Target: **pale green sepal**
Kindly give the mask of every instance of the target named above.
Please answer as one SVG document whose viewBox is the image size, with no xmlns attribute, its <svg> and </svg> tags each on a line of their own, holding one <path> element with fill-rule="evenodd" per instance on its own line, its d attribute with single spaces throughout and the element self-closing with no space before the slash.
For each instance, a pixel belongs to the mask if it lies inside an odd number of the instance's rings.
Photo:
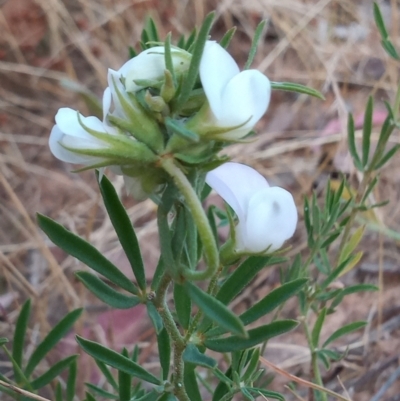
<svg viewBox="0 0 400 401">
<path fill-rule="evenodd" d="M 155 163 L 158 159 L 147 147 L 146 145 L 136 141 L 130 141 L 132 142 L 129 147 L 125 146 L 116 146 L 106 149 L 80 149 L 72 148 L 62 145 L 66 149 L 74 153 L 98 157 L 101 157 L 110 161 L 110 163 L 101 163 L 91 166 L 91 168 L 96 167 L 102 167 L 110 165 L 120 165 L 136 163 L 151 164 Z"/>
<path fill-rule="evenodd" d="M 236 134 L 232 135 L 231 132 L 236 130 L 246 125 L 252 118 L 252 115 L 245 121 L 241 124 L 235 126 L 223 127 L 217 125 L 213 125 L 212 122 L 213 118 L 209 118 L 212 113 L 207 101 L 195 116 L 186 123 L 186 128 L 196 133 L 205 139 L 213 140 L 226 141 L 235 141 L 242 138 L 243 136 L 241 133 L 240 138 L 236 138 Z M 249 128 L 249 133 L 251 130 Z"/>
<path fill-rule="evenodd" d="M 161 88 L 160 93 L 161 96 L 167 104 L 169 102 L 174 98 L 176 92 L 176 88 L 174 83 L 174 79 L 170 71 L 165 69 L 164 74 L 164 82 Z"/>
<path fill-rule="evenodd" d="M 131 94 L 127 94 L 130 102 L 128 102 L 125 96 L 120 91 L 113 78 L 114 89 L 120 103 L 125 113 L 135 128 L 134 132 L 130 132 L 137 140 L 144 143 L 157 152 L 161 151 L 163 147 L 163 136 L 158 126 L 157 122 L 147 115 L 145 111 L 143 110 L 135 96 Z"/>
</svg>

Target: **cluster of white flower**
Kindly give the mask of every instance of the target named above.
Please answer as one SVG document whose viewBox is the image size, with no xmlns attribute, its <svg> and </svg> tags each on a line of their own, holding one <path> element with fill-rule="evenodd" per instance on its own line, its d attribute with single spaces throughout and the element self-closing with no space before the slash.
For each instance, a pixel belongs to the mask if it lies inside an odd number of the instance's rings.
<svg viewBox="0 0 400 401">
<path fill-rule="evenodd" d="M 163 154 L 165 139 L 157 121 L 142 108 L 135 96 L 139 90 L 164 81 L 166 67 L 164 46 L 157 46 L 144 51 L 124 64 L 118 71 L 108 70 L 108 87 L 103 94 L 103 122 L 95 117 L 84 117 L 74 110 L 67 108 L 60 109 L 55 117 L 56 123 L 51 132 L 49 143 L 52 153 L 60 160 L 92 167 L 112 166 L 115 172 L 122 174 L 124 165 L 135 166 L 134 160 L 130 159 L 129 152 L 133 152 L 138 160 L 144 157 L 152 159 L 137 143 L 141 144 L 155 156 Z M 271 87 L 269 79 L 257 70 L 247 70 L 240 72 L 238 65 L 227 51 L 214 41 L 207 41 L 201 59 L 199 73 L 206 100 L 193 116 L 182 120 L 187 129 L 197 134 L 205 141 L 235 141 L 247 135 L 268 109 Z M 297 211 L 292 195 L 284 189 L 270 186 L 260 174 L 248 166 L 229 162 L 206 174 L 206 182 L 234 209 L 239 221 L 234 234 L 237 253 L 257 253 L 270 252 L 280 248 L 286 240 L 293 235 L 297 222 Z M 171 52 L 175 75 L 184 75 L 188 70 L 192 55 L 183 49 L 173 48 Z M 142 197 L 144 191 L 130 175 L 130 187 L 138 187 L 137 197 Z"/>
</svg>

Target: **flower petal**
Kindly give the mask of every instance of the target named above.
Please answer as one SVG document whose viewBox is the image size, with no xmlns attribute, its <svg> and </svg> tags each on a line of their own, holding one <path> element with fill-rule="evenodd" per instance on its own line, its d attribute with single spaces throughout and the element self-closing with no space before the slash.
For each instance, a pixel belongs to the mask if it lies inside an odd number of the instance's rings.
<svg viewBox="0 0 400 401">
<path fill-rule="evenodd" d="M 74 137 L 79 138 L 93 140 L 93 137 L 83 128 L 79 122 L 78 118 L 78 114 L 75 110 L 68 108 L 60 108 L 57 113 L 55 117 L 56 124 L 63 133 Z M 96 131 L 105 132 L 104 126 L 100 120 L 96 117 L 91 116 L 87 117 L 80 115 L 82 123 L 88 127 Z"/>
<path fill-rule="evenodd" d="M 265 178 L 255 170 L 248 166 L 238 163 L 228 162 L 209 172 L 206 176 L 206 183 L 212 187 L 232 208 L 235 212 L 240 220 L 246 219 L 249 201 L 258 191 L 269 188 L 269 185 Z"/>
<path fill-rule="evenodd" d="M 223 92 L 227 84 L 235 75 L 239 74 L 239 68 L 235 61 L 232 57 L 224 48 L 214 41 L 207 41 L 205 46 L 200 64 L 199 71 L 200 77 L 204 91 L 208 100 L 211 109 L 216 119 L 218 120 L 224 116 L 224 105 L 222 101 Z"/>
<path fill-rule="evenodd" d="M 229 132 L 229 138 L 234 138 L 238 139 L 246 135 L 256 124 L 265 113 L 269 104 L 271 92 L 271 85 L 269 79 L 259 71 L 255 70 L 248 70 L 240 73 L 231 79 L 223 91 L 222 96 L 223 111 L 218 121 L 218 125 L 223 127 L 236 126 L 245 123 L 243 126 Z"/>
<path fill-rule="evenodd" d="M 246 251 L 257 253 L 264 251 L 269 247 L 268 251 L 271 252 L 281 248 L 284 242 L 288 239 L 293 236 L 297 223 L 298 218 L 297 211 L 292 195 L 284 189 L 279 187 L 271 187 L 260 191 L 251 198 L 248 207 L 248 213 L 246 223 L 245 232 L 240 232 L 240 237 L 244 239 L 242 245 Z M 243 231 L 243 228 L 238 226 L 237 231 L 239 228 Z"/>
<path fill-rule="evenodd" d="M 60 129 L 56 124 L 52 130 L 50 135 L 49 142 L 49 146 L 50 150 L 55 157 L 62 161 L 77 164 L 94 164 L 102 161 L 102 159 L 90 156 L 83 155 L 75 153 L 64 148 L 61 144 L 66 136 Z M 75 140 L 75 146 L 76 144 L 76 137 Z"/>
<path fill-rule="evenodd" d="M 135 83 L 134 80 L 155 80 L 162 79 L 166 68 L 165 61 L 165 48 L 162 46 L 157 46 L 145 50 L 135 57 L 124 64 L 118 72 L 125 77 L 125 87 L 128 92 L 135 92 L 143 88 Z M 181 49 L 175 49 L 171 49 L 173 65 L 176 71 L 179 72 L 185 70 L 190 64 L 191 55 L 187 52 Z"/>
</svg>

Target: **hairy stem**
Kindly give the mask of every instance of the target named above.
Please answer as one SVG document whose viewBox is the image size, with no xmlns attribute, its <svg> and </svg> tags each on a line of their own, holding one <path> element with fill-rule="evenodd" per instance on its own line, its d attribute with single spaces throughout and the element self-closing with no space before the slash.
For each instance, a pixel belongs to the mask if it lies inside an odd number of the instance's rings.
<svg viewBox="0 0 400 401">
<path fill-rule="evenodd" d="M 184 364 L 182 356 L 186 346 L 186 342 L 184 340 L 176 325 L 166 300 L 166 292 L 172 280 L 169 274 L 165 273 L 161 280 L 155 297 L 153 301 L 163 321 L 165 329 L 166 329 L 171 339 L 173 351 L 173 366 L 174 372 L 173 377 L 174 393 L 179 401 L 190 401 L 184 385 Z"/>
<path fill-rule="evenodd" d="M 187 178 L 180 168 L 174 163 L 173 159 L 169 158 L 161 159 L 160 164 L 165 171 L 173 178 L 175 184 L 184 197 L 195 222 L 202 242 L 207 265 L 206 269 L 202 271 L 183 270 L 183 275 L 190 280 L 203 280 L 213 276 L 219 265 L 219 255 L 215 239 L 207 217 L 200 201 L 195 191 Z"/>
<path fill-rule="evenodd" d="M 317 355 L 316 353 L 316 349 L 314 348 L 310 332 L 308 325 L 306 316 L 304 316 L 302 320 L 303 324 L 304 332 L 305 332 L 308 344 L 311 354 L 311 362 L 310 373 L 311 379 L 314 379 L 315 383 L 321 387 L 325 387 L 324 386 L 319 368 Z M 326 393 L 321 391 L 320 393 L 322 401 L 328 401 Z M 310 399 L 314 399 L 312 393 Z M 314 392 L 313 391 L 310 387 L 310 392 Z"/>
</svg>

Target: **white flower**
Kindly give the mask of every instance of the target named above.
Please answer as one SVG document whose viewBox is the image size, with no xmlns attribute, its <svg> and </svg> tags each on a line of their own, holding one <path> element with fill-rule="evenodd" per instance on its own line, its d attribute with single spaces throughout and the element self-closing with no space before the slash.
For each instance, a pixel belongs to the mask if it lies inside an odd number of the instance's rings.
<svg viewBox="0 0 400 401">
<path fill-rule="evenodd" d="M 164 46 L 157 46 L 145 50 L 135 57 L 129 60 L 117 71 L 109 70 L 111 74 L 118 78 L 124 78 L 126 91 L 131 92 L 135 92 L 143 88 L 143 86 L 138 85 L 133 81 L 138 80 L 158 81 L 163 79 L 166 67 L 164 54 L 165 50 Z M 175 73 L 178 75 L 186 71 L 190 64 L 191 58 L 191 54 L 182 49 L 172 47 L 171 52 L 172 60 Z"/>
<path fill-rule="evenodd" d="M 49 140 L 49 147 L 54 156 L 60 160 L 65 162 L 89 165 L 101 164 L 107 161 L 104 158 L 76 153 L 72 150 L 96 150 L 108 148 L 110 144 L 95 137 L 83 128 L 79 121 L 79 117 L 86 128 L 105 134 L 115 135 L 115 130 L 106 123 L 93 116 L 85 117 L 80 114 L 78 119 L 78 112 L 70 108 L 60 108 L 55 117 L 56 124 L 52 129 Z M 103 98 L 103 110 L 108 110 L 110 106 L 109 104 L 109 91 L 105 91 Z"/>
<path fill-rule="evenodd" d="M 245 165 L 237 163 L 228 162 L 209 172 L 206 177 L 206 182 L 230 205 L 237 215 L 239 222 L 235 229 L 236 253 L 260 253 L 266 251 L 271 252 L 281 248 L 286 240 L 293 236 L 297 223 L 297 210 L 292 195 L 284 189 L 279 187 L 270 187 L 264 177 L 255 170 Z"/>
<path fill-rule="evenodd" d="M 215 41 L 208 41 L 205 46 L 201 61 L 199 70 L 201 82 L 210 107 L 207 125 L 223 128 L 238 127 L 227 132 L 217 135 L 221 139 L 240 139 L 249 133 L 267 110 L 270 101 L 271 85 L 269 79 L 258 70 L 247 70 L 240 72 L 239 67 L 229 53 Z"/>
</svg>

